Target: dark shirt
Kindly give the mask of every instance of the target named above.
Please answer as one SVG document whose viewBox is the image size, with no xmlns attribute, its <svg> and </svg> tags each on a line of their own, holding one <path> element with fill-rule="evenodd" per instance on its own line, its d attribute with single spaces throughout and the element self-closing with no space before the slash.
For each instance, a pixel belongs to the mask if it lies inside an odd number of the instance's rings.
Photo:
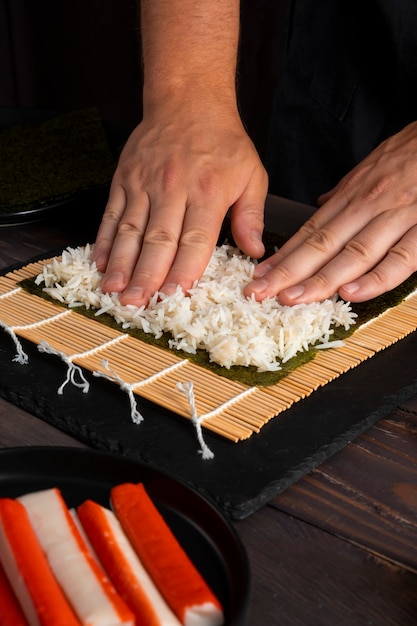
<svg viewBox="0 0 417 626">
<path fill-rule="evenodd" d="M 288 29 L 283 64 L 276 90 L 269 136 L 267 167 L 270 177 L 270 192 L 314 205 L 318 196 L 332 188 L 338 181 L 383 140 L 417 118 L 417 0 L 292 0 L 288 20 Z"/>
</svg>

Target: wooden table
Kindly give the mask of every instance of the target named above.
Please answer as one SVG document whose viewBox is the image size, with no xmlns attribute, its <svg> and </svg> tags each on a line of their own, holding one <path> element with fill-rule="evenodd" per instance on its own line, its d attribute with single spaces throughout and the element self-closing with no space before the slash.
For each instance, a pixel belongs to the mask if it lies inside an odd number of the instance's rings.
<svg viewBox="0 0 417 626">
<path fill-rule="evenodd" d="M 248 626 L 359 626 L 363 625 L 394 626 L 416 625 L 417 621 L 417 396 L 405 403 L 340 452 L 246 520 L 236 522 L 235 526 L 247 550 L 252 570 L 252 593 Z M 0 228 L 0 269 L 50 250 L 62 248 L 77 241 L 94 241 L 97 217 L 93 215 L 85 224 L 76 213 L 67 213 L 56 221 L 50 218 L 42 222 Z M 41 445 L 85 446 L 81 443 L 0 398 L 0 447 Z"/>
</svg>

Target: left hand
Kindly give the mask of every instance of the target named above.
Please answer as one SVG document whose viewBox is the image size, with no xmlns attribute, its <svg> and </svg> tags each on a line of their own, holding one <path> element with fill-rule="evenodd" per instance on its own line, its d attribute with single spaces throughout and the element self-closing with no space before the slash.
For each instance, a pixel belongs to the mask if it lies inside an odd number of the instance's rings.
<svg viewBox="0 0 417 626">
<path fill-rule="evenodd" d="M 254 274 L 254 280 L 245 289 L 246 296 L 254 295 L 257 301 L 277 295 L 280 304 L 289 305 L 323 300 L 338 292 L 343 299 L 353 302 L 369 300 L 397 286 L 417 270 L 417 122 L 414 122 L 382 143 L 340 181 L 336 187 L 319 199 L 321 207 L 278 252 L 258 265 Z"/>
</svg>

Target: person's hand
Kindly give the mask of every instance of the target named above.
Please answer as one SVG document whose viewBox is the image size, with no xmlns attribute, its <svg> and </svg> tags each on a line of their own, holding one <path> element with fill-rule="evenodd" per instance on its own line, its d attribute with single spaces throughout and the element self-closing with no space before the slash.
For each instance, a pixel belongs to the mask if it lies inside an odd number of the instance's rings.
<svg viewBox="0 0 417 626">
<path fill-rule="evenodd" d="M 245 294 L 259 300 L 276 295 L 281 303 L 287 305 L 319 301 L 338 293 L 346 301 L 359 302 L 368 300 L 396 287 L 417 270 L 417 123 L 413 123 L 384 142 L 357 166 L 331 191 L 320 198 L 321 207 L 289 241 L 274 255 L 257 266 L 254 275 L 255 280 L 246 287 Z"/>
<path fill-rule="evenodd" d="M 149 116 L 133 132 L 122 153 L 112 183 L 108 202 L 97 236 L 93 257 L 100 271 L 105 272 L 102 283 L 103 291 L 121 293 L 122 304 L 145 305 L 157 290 L 170 295 L 179 284 L 186 292 L 203 273 L 215 246 L 225 214 L 230 206 L 232 230 L 236 243 L 247 255 L 257 258 L 263 255 L 262 237 L 264 204 L 267 191 L 267 176 L 256 151 L 236 114 L 230 115 L 211 106 L 201 107 L 200 111 L 188 110 L 183 106 L 176 109 L 171 105 Z"/>
</svg>

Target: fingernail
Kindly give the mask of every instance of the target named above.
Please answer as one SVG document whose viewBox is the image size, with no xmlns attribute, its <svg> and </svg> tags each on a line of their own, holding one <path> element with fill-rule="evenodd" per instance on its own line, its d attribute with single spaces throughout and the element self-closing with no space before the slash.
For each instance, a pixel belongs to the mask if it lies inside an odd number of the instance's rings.
<svg viewBox="0 0 417 626">
<path fill-rule="evenodd" d="M 176 292 L 177 286 L 175 283 L 169 283 L 164 285 L 163 285 L 160 290 L 161 293 L 168 296 L 173 294 Z"/>
<path fill-rule="evenodd" d="M 102 268 L 104 269 L 106 261 L 106 257 L 102 255 L 101 255 L 94 259 L 95 264 L 98 269 Z"/>
<path fill-rule="evenodd" d="M 299 297 L 303 294 L 305 290 L 303 286 L 299 285 L 297 285 L 284 290 L 284 292 L 285 296 L 291 299 L 295 299 Z"/>
<path fill-rule="evenodd" d="M 266 274 L 267 274 L 270 269 L 270 268 L 264 265 L 259 265 L 255 267 L 253 275 L 255 279 L 256 278 L 261 278 Z"/>
<path fill-rule="evenodd" d="M 261 254 L 263 253 L 265 249 L 263 244 L 261 234 L 257 231 L 252 231 L 251 236 L 252 243 L 254 244 Z"/>
<path fill-rule="evenodd" d="M 353 282 L 342 286 L 344 287 L 343 288 L 343 290 L 348 293 L 351 294 L 355 294 L 353 293 L 357 292 L 360 287 L 359 283 L 357 282 Z"/>
<path fill-rule="evenodd" d="M 143 299 L 145 293 L 143 287 L 132 287 L 123 292 L 120 299 L 122 304 L 142 304 Z"/>
<path fill-rule="evenodd" d="M 102 287 L 103 291 L 114 291 L 118 292 L 125 286 L 123 274 L 119 272 L 116 272 L 104 277 L 102 283 Z"/>
<path fill-rule="evenodd" d="M 261 293 L 261 292 L 265 291 L 268 287 L 268 282 L 265 280 L 256 280 L 250 284 L 250 288 L 251 292 Z"/>
<path fill-rule="evenodd" d="M 107 277 L 107 280 L 115 282 L 122 282 L 124 277 L 123 278 L 123 274 L 120 272 L 116 272 L 111 274 Z"/>
</svg>

